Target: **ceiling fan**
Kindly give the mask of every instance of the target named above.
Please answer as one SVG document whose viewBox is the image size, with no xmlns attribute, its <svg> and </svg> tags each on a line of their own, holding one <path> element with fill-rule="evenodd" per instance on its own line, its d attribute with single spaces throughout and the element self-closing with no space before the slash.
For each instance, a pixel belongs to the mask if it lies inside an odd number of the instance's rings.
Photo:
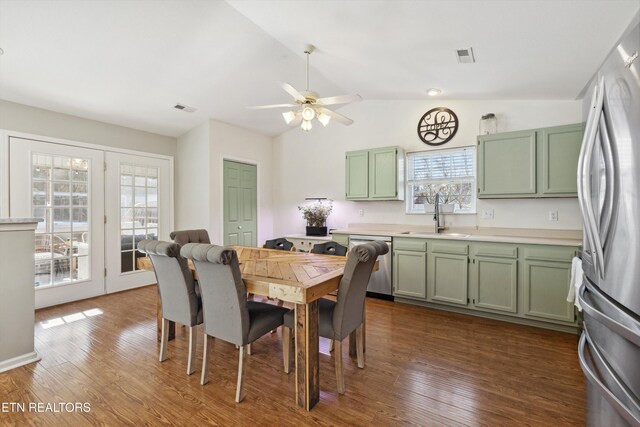
<svg viewBox="0 0 640 427">
<path fill-rule="evenodd" d="M 255 109 L 288 108 L 292 110 L 282 113 L 286 123 L 290 126 L 294 126 L 301 125 L 302 130 L 309 131 L 312 127 L 312 119 L 317 118 L 323 126 L 326 126 L 332 118 L 345 125 L 351 125 L 354 121 L 325 107 L 329 105 L 345 104 L 355 102 L 362 100 L 361 96 L 356 94 L 352 95 L 345 95 L 321 98 L 317 93 L 309 90 L 309 56 L 315 49 L 313 45 L 307 44 L 304 51 L 307 56 L 306 73 L 306 90 L 301 92 L 297 90 L 292 86 L 286 83 L 280 83 L 281 87 L 294 98 L 295 103 L 287 104 L 278 104 L 250 107 L 246 108 Z"/>
</svg>

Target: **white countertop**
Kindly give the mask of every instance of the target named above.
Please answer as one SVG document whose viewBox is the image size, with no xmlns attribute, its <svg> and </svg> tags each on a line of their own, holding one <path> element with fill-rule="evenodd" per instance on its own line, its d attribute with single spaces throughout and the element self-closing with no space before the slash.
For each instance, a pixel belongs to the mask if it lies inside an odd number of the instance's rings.
<svg viewBox="0 0 640 427">
<path fill-rule="evenodd" d="M 284 238 L 300 239 L 317 240 L 327 241 L 331 241 L 333 237 L 329 236 L 311 236 L 303 234 L 288 234 L 284 236 L 286 237 Z"/>
<path fill-rule="evenodd" d="M 348 228 L 332 230 L 333 234 L 362 235 L 385 236 L 400 238 L 446 239 L 451 240 L 495 242 L 506 243 L 556 245 L 565 246 L 580 246 L 582 242 L 582 230 L 552 230 L 530 229 L 498 228 L 479 228 L 465 227 L 446 229 L 437 235 L 432 229 L 419 228 L 415 226 L 396 224 L 349 224 Z"/>
<path fill-rule="evenodd" d="M 11 224 L 30 223 L 35 223 L 42 222 L 44 218 L 0 218 L 0 224 Z"/>
</svg>

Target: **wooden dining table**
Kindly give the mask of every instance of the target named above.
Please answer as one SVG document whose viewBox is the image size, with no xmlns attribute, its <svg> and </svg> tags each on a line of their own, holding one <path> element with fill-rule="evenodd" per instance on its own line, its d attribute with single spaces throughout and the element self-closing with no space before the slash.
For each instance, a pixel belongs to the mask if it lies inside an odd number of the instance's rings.
<svg viewBox="0 0 640 427">
<path fill-rule="evenodd" d="M 309 411 L 318 403 L 320 397 L 319 378 L 319 335 L 318 331 L 319 317 L 319 299 L 337 289 L 342 277 L 347 257 L 296 252 L 289 252 L 280 250 L 239 246 L 229 246 L 238 253 L 242 277 L 248 293 L 277 299 L 294 304 L 296 324 L 295 331 L 295 366 L 296 400 L 297 405 Z M 150 259 L 143 257 L 138 259 L 138 267 L 142 269 L 154 270 Z M 355 337 L 350 337 L 350 348 L 355 349 Z M 190 260 L 190 267 L 195 270 Z"/>
</svg>

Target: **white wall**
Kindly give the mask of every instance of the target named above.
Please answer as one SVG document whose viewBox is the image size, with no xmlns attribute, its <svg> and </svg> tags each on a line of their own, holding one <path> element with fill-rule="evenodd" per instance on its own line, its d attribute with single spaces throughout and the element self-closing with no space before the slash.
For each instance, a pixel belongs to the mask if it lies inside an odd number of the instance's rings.
<svg viewBox="0 0 640 427">
<path fill-rule="evenodd" d="M 223 206 L 222 193 L 223 159 L 233 160 L 257 165 L 258 195 L 258 245 L 273 236 L 272 191 L 272 138 L 215 120 L 211 120 L 178 138 L 178 152 L 176 158 L 176 210 L 177 214 L 176 229 L 207 228 L 213 243 L 221 244 L 223 240 L 222 210 Z"/>
<path fill-rule="evenodd" d="M 432 215 L 406 215 L 403 201 L 385 202 L 354 202 L 345 200 L 345 151 L 397 145 L 408 151 L 420 151 L 434 149 L 422 143 L 417 134 L 418 119 L 429 109 L 440 106 L 451 108 L 459 118 L 460 126 L 454 139 L 437 149 L 475 145 L 480 116 L 493 111 L 498 117 L 498 132 L 520 130 L 581 122 L 581 101 L 365 101 L 340 108 L 339 112 L 353 119 L 356 123 L 347 127 L 335 122 L 325 128 L 314 122 L 314 128 L 306 133 L 296 128 L 274 138 L 274 235 L 303 232 L 305 224 L 297 207 L 304 202 L 305 197 L 320 196 L 334 199 L 334 210 L 328 221 L 329 228 L 341 228 L 352 222 L 425 225 L 432 225 Z M 494 220 L 483 220 L 477 215 L 446 215 L 446 225 L 463 226 L 580 229 L 582 225 L 577 199 L 519 199 L 515 200 L 478 200 L 478 213 L 484 208 L 494 208 Z M 559 221 L 551 222 L 547 220 L 549 210 L 558 210 Z M 360 209 L 364 210 L 364 217 L 357 216 Z"/>
<path fill-rule="evenodd" d="M 172 137 L 151 133 L 60 113 L 2 100 L 0 100 L 0 129 L 22 132 L 37 135 L 76 141 L 145 152 L 172 156 L 176 155 L 176 139 Z"/>
<path fill-rule="evenodd" d="M 175 225 L 175 230 L 210 228 L 210 201 L 209 197 L 211 182 L 209 151 L 209 123 L 206 122 L 180 136 L 177 141 L 177 153 L 175 159 L 175 214 L 176 218 Z"/>
<path fill-rule="evenodd" d="M 217 236 L 215 241 L 222 242 L 223 230 L 222 216 L 223 204 L 222 193 L 223 159 L 233 160 L 257 165 L 257 191 L 258 231 L 257 244 L 261 245 L 265 240 L 273 237 L 272 183 L 274 166 L 272 159 L 272 138 L 241 128 L 211 119 L 210 124 L 210 154 L 211 176 L 210 198 L 211 204 L 211 225 L 210 230 L 212 239 Z"/>
</svg>

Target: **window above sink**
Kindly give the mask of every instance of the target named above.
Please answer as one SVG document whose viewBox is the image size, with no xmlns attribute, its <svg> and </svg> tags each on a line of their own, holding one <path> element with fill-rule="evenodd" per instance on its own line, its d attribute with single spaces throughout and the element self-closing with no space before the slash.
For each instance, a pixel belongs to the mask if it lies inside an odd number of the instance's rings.
<svg viewBox="0 0 640 427">
<path fill-rule="evenodd" d="M 425 214 L 434 213 L 435 201 L 435 195 L 440 193 L 440 213 L 476 213 L 476 147 L 466 147 L 463 148 L 435 150 L 407 153 L 406 213 L 413 214 Z"/>
</svg>

